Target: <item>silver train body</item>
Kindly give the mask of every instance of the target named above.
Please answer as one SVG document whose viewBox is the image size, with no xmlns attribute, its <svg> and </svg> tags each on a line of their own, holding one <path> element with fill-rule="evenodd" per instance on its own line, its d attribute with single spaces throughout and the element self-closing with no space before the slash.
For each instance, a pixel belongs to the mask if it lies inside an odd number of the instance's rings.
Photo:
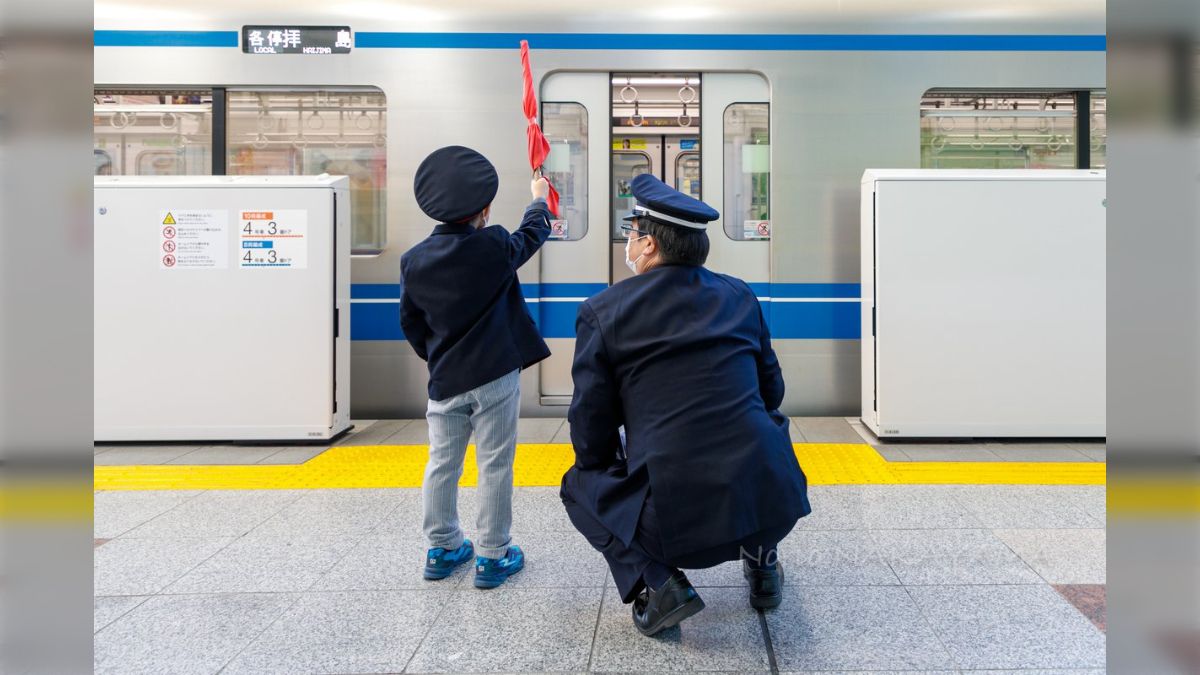
<svg viewBox="0 0 1200 675">
<path fill-rule="evenodd" d="M 589 207 L 572 215 L 571 228 L 587 222 L 587 234 L 574 240 L 552 241 L 519 272 L 535 318 L 559 326 L 547 332 L 554 357 L 522 376 L 522 416 L 565 416 L 570 395 L 571 319 L 581 298 L 611 283 L 620 249 L 611 236 L 611 78 L 614 73 L 691 73 L 700 77 L 699 135 L 704 199 L 722 211 L 721 183 L 711 180 L 723 167 L 722 114 L 739 100 L 770 103 L 770 239 L 734 239 L 714 223 L 709 268 L 742 277 L 760 289 L 788 386 L 783 412 L 793 415 L 857 415 L 860 400 L 858 299 L 854 289 L 859 280 L 859 182 L 865 168 L 920 166 L 919 103 L 926 92 L 937 88 L 1097 90 L 1105 87 L 1104 0 L 1053 3 L 1023 0 L 887 2 L 882 0 L 658 4 L 617 0 L 589 9 L 530 1 L 481 3 L 479 8 L 455 1 L 310 3 L 214 2 L 192 12 L 173 3 L 97 0 L 94 72 L 96 87 L 375 87 L 386 97 L 386 242 L 378 253 L 353 257 L 353 284 L 368 289 L 353 308 L 386 319 L 398 306 L 395 294 L 369 292 L 398 284 L 399 256 L 432 228 L 410 195 L 417 163 L 438 146 L 458 144 L 477 148 L 496 164 L 502 181 L 491 220 L 512 227 L 529 199 L 518 39 L 531 41 L 534 79 L 542 102 L 576 102 L 588 110 L 586 173 L 579 181 Z M 356 418 L 422 417 L 426 402 L 426 368 L 403 339 L 373 339 L 369 331 L 352 342 L 352 405 Z M 320 55 L 247 55 L 235 44 L 187 46 L 191 30 L 228 36 L 248 25 L 350 26 L 357 42 L 350 54 Z"/>
</svg>

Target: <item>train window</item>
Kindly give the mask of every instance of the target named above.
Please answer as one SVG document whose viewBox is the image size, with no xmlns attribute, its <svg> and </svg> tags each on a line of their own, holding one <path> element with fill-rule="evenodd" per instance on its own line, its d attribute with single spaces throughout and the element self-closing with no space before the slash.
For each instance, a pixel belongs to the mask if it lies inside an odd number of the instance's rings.
<svg viewBox="0 0 1200 675">
<path fill-rule="evenodd" d="M 229 174 L 316 175 L 324 173 L 349 176 L 352 211 L 352 251 L 358 254 L 379 253 L 386 243 L 386 102 L 384 94 L 376 88 L 300 89 L 230 89 L 227 94 L 227 170 Z"/>
<path fill-rule="evenodd" d="M 1079 92 L 1066 90 L 1054 91 L 1013 91 L 1009 92 L 930 90 L 921 99 L 921 167 L 926 168 L 1074 168 L 1081 165 L 1076 146 Z M 1092 156 L 1091 166 L 1102 165 L 1106 138 L 1103 124 L 1104 100 L 1102 93 L 1090 96 L 1090 146 L 1081 149 Z M 1097 117 L 1101 118 L 1099 130 L 1096 126 Z"/>
<path fill-rule="evenodd" d="M 770 238 L 770 140 L 768 103 L 733 103 L 725 109 L 723 122 L 724 138 L 724 228 L 728 237 L 735 240 L 761 240 Z"/>
<path fill-rule="evenodd" d="M 696 199 L 701 199 L 700 186 L 700 156 L 698 152 L 692 151 L 680 152 L 676 159 L 675 176 L 676 189 Z"/>
<path fill-rule="evenodd" d="M 621 149 L 614 151 L 612 156 L 613 196 L 612 221 L 612 237 L 614 241 L 619 240 L 623 241 L 625 237 L 620 227 L 625 224 L 624 217 L 632 211 L 636 202 L 630 184 L 636 176 L 646 173 L 652 173 L 652 160 L 646 151 Z"/>
<path fill-rule="evenodd" d="M 1105 91 L 1096 91 L 1091 93 L 1090 138 L 1090 168 L 1106 168 L 1107 142 L 1107 104 Z"/>
<path fill-rule="evenodd" d="M 184 90 L 98 89 L 94 90 L 93 127 L 95 175 L 206 175 L 211 173 L 212 137 L 212 89 Z"/>
<path fill-rule="evenodd" d="M 559 218 L 552 223 L 552 238 L 564 240 L 579 240 L 587 233 L 588 125 L 587 110 L 582 104 L 570 102 L 553 103 L 544 102 L 542 106 L 542 118 L 543 130 L 550 143 L 551 151 L 542 169 L 559 194 Z"/>
</svg>

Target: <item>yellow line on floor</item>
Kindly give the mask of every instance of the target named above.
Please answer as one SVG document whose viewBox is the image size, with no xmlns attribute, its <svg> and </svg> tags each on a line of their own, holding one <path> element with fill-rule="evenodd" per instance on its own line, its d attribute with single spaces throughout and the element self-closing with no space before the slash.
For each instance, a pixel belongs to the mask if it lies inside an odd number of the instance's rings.
<svg viewBox="0 0 1200 675">
<path fill-rule="evenodd" d="M 196 466 L 174 465 L 98 466 L 94 470 L 95 490 L 270 489 L 365 488 L 419 488 L 428 456 L 428 445 L 335 447 L 300 465 L 214 465 Z M 797 456 L 812 485 L 863 484 L 1007 484 L 1098 485 L 1106 483 L 1105 463 L 945 462 L 888 462 L 867 444 L 807 444 L 794 444 Z M 573 450 L 570 444 L 519 444 L 514 467 L 514 484 L 521 487 L 556 486 L 573 461 Z M 473 445 L 469 451 L 460 485 L 476 486 L 477 476 Z"/>
</svg>

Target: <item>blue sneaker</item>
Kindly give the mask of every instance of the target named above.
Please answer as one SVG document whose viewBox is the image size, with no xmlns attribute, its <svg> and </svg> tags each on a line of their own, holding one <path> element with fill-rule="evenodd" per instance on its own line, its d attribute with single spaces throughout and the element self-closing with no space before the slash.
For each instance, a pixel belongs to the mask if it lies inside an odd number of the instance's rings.
<svg viewBox="0 0 1200 675">
<path fill-rule="evenodd" d="M 524 554 L 518 546 L 510 546 L 503 558 L 496 559 L 481 556 L 476 558 L 476 562 L 474 584 L 476 588 L 487 589 L 498 587 L 511 575 L 520 571 L 524 565 Z"/>
<path fill-rule="evenodd" d="M 463 544 L 455 550 L 449 551 L 443 548 L 432 548 L 428 550 L 424 571 L 424 579 L 429 580 L 444 579 L 452 574 L 455 568 L 471 560 L 474 554 L 474 549 L 470 540 L 464 540 Z"/>
</svg>

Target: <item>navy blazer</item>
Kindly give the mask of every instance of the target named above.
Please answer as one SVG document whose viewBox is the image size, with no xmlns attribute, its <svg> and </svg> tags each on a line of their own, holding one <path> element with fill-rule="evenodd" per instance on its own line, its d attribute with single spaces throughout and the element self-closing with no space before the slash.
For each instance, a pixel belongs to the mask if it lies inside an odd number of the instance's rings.
<svg viewBox="0 0 1200 675">
<path fill-rule="evenodd" d="M 653 268 L 611 287 L 584 302 L 578 312 L 573 369 L 574 393 L 568 417 L 577 462 L 562 484 L 575 500 L 585 502 L 615 536 L 631 544 L 645 499 L 651 499 L 660 521 L 664 551 L 670 559 L 741 540 L 765 529 L 792 525 L 810 511 L 804 476 L 791 445 L 788 419 L 779 412 L 785 386 L 762 311 L 753 291 L 743 281 L 696 266 L 668 265 Z M 624 424 L 627 444 L 622 452 L 617 429 Z"/>
<path fill-rule="evenodd" d="M 549 356 L 550 351 L 540 335 L 529 312 L 518 281 L 517 270 L 536 253 L 550 235 L 550 214 L 545 200 L 535 200 L 527 209 L 520 227 L 513 234 L 497 224 L 477 230 L 468 224 L 438 224 L 431 235 L 404 254 L 401 260 L 401 324 L 407 340 L 429 367 L 428 395 L 431 400 L 443 400 L 490 382 L 516 369 L 526 368 Z"/>
</svg>

